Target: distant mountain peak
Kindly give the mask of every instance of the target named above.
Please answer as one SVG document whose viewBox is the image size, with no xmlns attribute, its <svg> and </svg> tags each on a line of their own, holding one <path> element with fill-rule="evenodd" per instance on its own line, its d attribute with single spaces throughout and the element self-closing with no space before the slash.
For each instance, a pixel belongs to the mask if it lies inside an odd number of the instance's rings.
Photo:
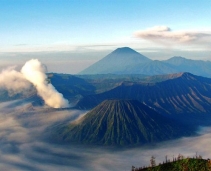
<svg viewBox="0 0 211 171">
<path fill-rule="evenodd" d="M 137 52 L 131 48 L 129 47 L 120 47 L 122 48 L 117 48 L 117 49 L 113 51 L 113 53 L 118 52 L 124 53 L 128 52 L 132 53 L 131 52 L 139 53 Z"/>
<path fill-rule="evenodd" d="M 92 65 L 81 72 L 78 74 L 110 74 L 108 73 L 117 74 L 127 74 L 134 73 L 134 69 L 138 67 L 136 66 L 141 66 L 142 64 L 147 63 L 151 61 L 152 60 L 143 55 L 128 47 L 121 47 L 123 48 L 118 48 L 100 60 Z"/>
<path fill-rule="evenodd" d="M 174 56 L 171 58 L 180 59 L 187 59 L 185 57 L 179 56 Z"/>
<path fill-rule="evenodd" d="M 211 69 L 211 62 L 209 61 L 187 59 L 181 56 L 175 56 L 167 60 L 152 60 L 134 50 L 129 47 L 121 47 L 116 49 L 112 52 L 97 62 L 80 72 L 79 74 L 89 75 L 90 74 L 131 74 L 154 75 L 159 75 L 176 73 L 181 72 L 189 72 L 194 74 L 195 75 L 199 75 L 207 77 L 210 77 Z"/>
<path fill-rule="evenodd" d="M 132 48 L 128 47 L 121 47 L 116 49 L 125 49 L 134 50 Z"/>
<path fill-rule="evenodd" d="M 164 61 L 171 62 L 177 62 L 175 63 L 181 62 L 179 63 L 186 61 L 191 61 L 189 60 L 193 61 L 190 59 L 188 59 L 184 57 L 180 56 L 174 56 L 172 57 L 167 60 Z"/>
</svg>

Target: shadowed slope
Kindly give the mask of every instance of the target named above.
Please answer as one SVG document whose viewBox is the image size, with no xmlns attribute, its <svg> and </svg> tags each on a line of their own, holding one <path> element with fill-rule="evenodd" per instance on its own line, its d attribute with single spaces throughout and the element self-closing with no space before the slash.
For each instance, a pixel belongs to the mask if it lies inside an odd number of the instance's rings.
<svg viewBox="0 0 211 171">
<path fill-rule="evenodd" d="M 87 96 L 80 100 L 76 107 L 86 109 L 94 107 L 106 99 L 135 99 L 140 101 L 154 108 L 161 113 L 176 114 L 180 113 L 183 114 L 189 114 L 187 113 L 194 114 L 204 113 L 211 114 L 211 79 L 197 76 L 193 75 L 189 73 L 178 73 L 180 74 L 170 75 L 170 79 L 161 82 L 153 83 L 144 83 L 124 82 L 119 86 L 109 91 L 99 94 Z"/>
</svg>

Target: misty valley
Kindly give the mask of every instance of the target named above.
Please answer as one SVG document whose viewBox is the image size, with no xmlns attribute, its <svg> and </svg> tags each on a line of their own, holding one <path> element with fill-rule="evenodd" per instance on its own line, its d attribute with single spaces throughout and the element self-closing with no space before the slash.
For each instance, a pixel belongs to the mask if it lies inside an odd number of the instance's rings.
<svg viewBox="0 0 211 171">
<path fill-rule="evenodd" d="M 74 75 L 62 73 L 49 73 L 46 66 L 36 59 L 29 60 L 19 71 L 12 67 L 4 69 L 0 74 L 0 170 L 56 170 L 69 170 L 80 171 L 84 170 L 109 171 L 131 170 L 131 166 L 146 166 L 150 165 L 151 156 L 155 156 L 157 164 L 164 162 L 166 155 L 171 160 L 179 154 L 191 158 L 195 156 L 196 152 L 205 159 L 211 158 L 211 151 L 210 147 L 211 139 L 211 80 L 210 76 L 211 66 L 211 61 L 198 61 L 190 60 L 180 57 L 176 57 L 163 61 L 153 61 L 130 48 L 125 47 L 117 49 L 99 61 L 79 73 Z"/>
</svg>

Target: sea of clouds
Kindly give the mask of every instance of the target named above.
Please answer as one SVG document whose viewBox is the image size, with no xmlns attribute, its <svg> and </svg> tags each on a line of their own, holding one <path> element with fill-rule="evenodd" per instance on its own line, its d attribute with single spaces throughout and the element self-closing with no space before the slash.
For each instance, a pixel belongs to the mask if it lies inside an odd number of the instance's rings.
<svg viewBox="0 0 211 171">
<path fill-rule="evenodd" d="M 66 170 L 81 171 L 85 170 L 90 171 L 107 171 L 114 170 L 118 171 L 123 170 L 130 171 L 132 165 L 137 167 L 148 166 L 152 155 L 156 157 L 156 163 L 158 164 L 164 162 L 166 154 L 170 160 L 179 155 L 180 153 L 186 157 L 193 157 L 196 153 L 204 158 L 210 158 L 211 154 L 210 143 L 211 145 L 211 127 L 200 128 L 199 132 L 199 136 L 186 138 L 182 138 L 178 140 L 168 141 L 152 145 L 133 148 L 124 148 L 118 149 L 106 147 L 91 147 L 79 146 L 68 144 L 69 145 L 56 144 L 43 140 L 46 129 L 55 124 L 65 122 L 70 122 L 85 114 L 88 111 L 83 111 L 66 109 L 60 110 L 41 107 L 33 107 L 30 100 L 17 100 L 15 101 L 0 103 L 0 170 L 8 170 L 12 171 L 23 170 L 55 171 L 60 170 Z"/>
</svg>

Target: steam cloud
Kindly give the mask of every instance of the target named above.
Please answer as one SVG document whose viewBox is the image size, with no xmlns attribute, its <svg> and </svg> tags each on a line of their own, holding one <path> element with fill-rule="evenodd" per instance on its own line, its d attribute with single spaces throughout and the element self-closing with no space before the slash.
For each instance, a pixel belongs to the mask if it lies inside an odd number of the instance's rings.
<svg viewBox="0 0 211 171">
<path fill-rule="evenodd" d="M 46 104 L 54 108 L 61 108 L 68 107 L 68 101 L 65 99 L 64 99 L 62 94 L 57 92 L 55 88 L 54 88 L 52 84 L 48 84 L 46 80 L 47 80 L 47 77 L 45 73 L 46 72 L 46 68 L 36 59 L 29 60 L 31 61 L 26 62 L 21 71 L 26 79 L 32 83 L 36 88 L 38 92 L 38 93 L 44 100 Z"/>
<path fill-rule="evenodd" d="M 54 108 L 64 108 L 69 106 L 68 100 L 64 99 L 63 95 L 56 90 L 53 85 L 47 82 L 46 69 L 47 68 L 36 59 L 32 59 L 32 60 L 26 62 L 24 66 L 22 67 L 21 72 L 16 71 L 14 68 L 9 68 L 5 70 L 2 71 L 0 75 L 0 88 L 4 88 L 8 90 L 9 92 L 18 93 L 22 92 L 27 89 L 31 88 L 31 83 L 34 85 L 37 90 L 38 95 L 41 96 L 47 105 Z"/>
<path fill-rule="evenodd" d="M 19 93 L 30 88 L 31 84 L 27 81 L 21 73 L 15 70 L 14 71 L 14 67 L 11 67 L 4 70 L 0 73 L 0 88 L 7 89 L 10 93 L 15 94 Z"/>
</svg>

